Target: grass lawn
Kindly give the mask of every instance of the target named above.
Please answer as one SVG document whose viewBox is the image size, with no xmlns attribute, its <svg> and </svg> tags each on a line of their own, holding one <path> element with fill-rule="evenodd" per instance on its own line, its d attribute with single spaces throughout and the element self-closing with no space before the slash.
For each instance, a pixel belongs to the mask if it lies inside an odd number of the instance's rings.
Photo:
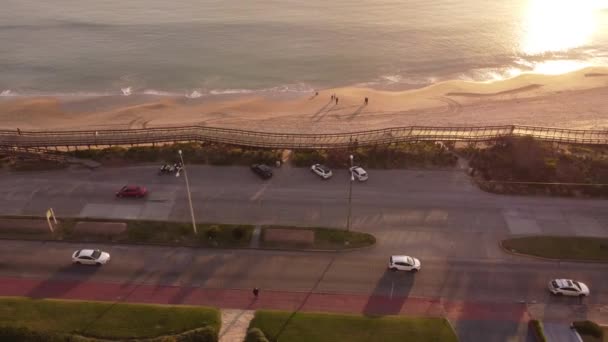
<svg viewBox="0 0 608 342">
<path fill-rule="evenodd" d="M 128 304 L 117 304 L 97 302 L 46 300 L 39 300 L 11 297 L 0 298 L 0 325 L 8 325 L 28 328 L 32 330 L 60 333 L 74 333 L 86 336 L 115 339 L 154 337 L 158 336 L 174 334 L 206 326 L 211 326 L 219 332 L 220 322 L 219 310 L 202 307 Z"/>
<path fill-rule="evenodd" d="M 555 259 L 570 260 L 595 261 L 608 261 L 608 238 L 576 237 L 531 236 L 518 238 L 508 239 L 501 242 L 502 246 L 506 249 L 519 253 Z"/>
<path fill-rule="evenodd" d="M 310 227 L 311 228 L 283 226 L 263 226 L 261 241 L 262 246 L 272 248 L 278 248 L 321 249 L 345 249 L 369 246 L 373 245 L 376 241 L 375 237 L 371 234 L 353 231 L 347 231 L 343 229 Z M 291 242 L 265 241 L 265 230 L 270 228 L 311 230 L 314 231 L 314 241 L 312 244 Z"/>
<path fill-rule="evenodd" d="M 441 318 L 412 318 L 395 316 L 373 317 L 350 315 L 312 313 L 297 313 L 292 316 L 292 312 L 272 311 L 256 311 L 255 316 L 251 323 L 250 328 L 256 327 L 263 331 L 267 338 L 272 342 L 333 342 L 337 341 L 362 342 L 393 342 L 414 341 L 419 342 L 432 341 L 443 342 L 458 341 L 456 335 L 447 321 Z"/>
</svg>

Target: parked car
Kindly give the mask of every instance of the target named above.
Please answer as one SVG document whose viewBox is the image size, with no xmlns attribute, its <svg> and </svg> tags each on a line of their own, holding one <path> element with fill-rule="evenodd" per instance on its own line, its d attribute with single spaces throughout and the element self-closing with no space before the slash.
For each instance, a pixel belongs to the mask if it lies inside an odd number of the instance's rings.
<svg viewBox="0 0 608 342">
<path fill-rule="evenodd" d="M 409 271 L 416 272 L 420 270 L 421 266 L 420 260 L 416 258 L 408 256 L 402 255 L 395 255 L 390 257 L 388 267 L 391 271 Z"/>
<path fill-rule="evenodd" d="M 252 165 L 251 166 L 251 170 L 258 175 L 263 179 L 268 179 L 272 177 L 273 173 L 272 169 L 268 166 L 264 164 L 254 164 Z"/>
<path fill-rule="evenodd" d="M 122 188 L 116 193 L 116 197 L 131 197 L 140 198 L 146 196 L 148 192 L 146 188 L 142 186 L 130 185 L 126 185 Z"/>
<path fill-rule="evenodd" d="M 77 264 L 96 265 L 100 266 L 109 262 L 110 258 L 110 254 L 106 252 L 102 251 L 98 249 L 83 249 L 75 251 L 72 255 L 72 262 Z"/>
<path fill-rule="evenodd" d="M 311 171 L 318 175 L 319 176 L 324 179 L 329 179 L 333 174 L 331 170 L 327 167 L 321 164 L 315 164 L 311 166 Z"/>
<path fill-rule="evenodd" d="M 359 181 L 367 181 L 368 179 L 368 175 L 367 173 L 362 167 L 358 166 L 354 166 L 349 169 L 352 174 L 356 180 L 357 179 Z"/>
<path fill-rule="evenodd" d="M 548 288 L 550 292 L 556 295 L 574 296 L 578 296 L 582 297 L 584 296 L 588 296 L 590 292 L 588 286 L 582 282 L 576 281 L 569 279 L 553 279 L 548 284 Z"/>
</svg>

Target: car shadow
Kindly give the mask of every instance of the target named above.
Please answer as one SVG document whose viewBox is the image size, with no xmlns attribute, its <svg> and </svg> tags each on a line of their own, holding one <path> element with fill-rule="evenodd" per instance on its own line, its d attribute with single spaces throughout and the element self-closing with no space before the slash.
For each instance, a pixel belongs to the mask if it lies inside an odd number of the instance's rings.
<svg viewBox="0 0 608 342">
<path fill-rule="evenodd" d="M 412 272 L 396 271 L 391 271 L 387 269 L 382 276 L 377 282 L 374 289 L 373 289 L 363 310 L 363 313 L 368 316 L 391 315 L 395 315 L 400 313 L 404 304 L 409 296 L 415 282 L 416 273 Z"/>
<path fill-rule="evenodd" d="M 27 293 L 28 297 L 37 299 L 48 298 L 62 298 L 72 290 L 90 278 L 95 274 L 98 273 L 103 266 L 70 264 L 62 267 Z"/>
<path fill-rule="evenodd" d="M 495 341 L 520 340 L 525 339 L 528 332 L 528 317 L 526 304 L 510 301 L 496 301 L 493 295 L 485 294 L 480 296 L 479 288 L 498 289 L 504 287 L 509 287 L 508 281 L 515 281 L 520 286 L 523 281 L 531 284 L 524 288 L 533 288 L 533 280 L 517 279 L 506 280 L 502 277 L 496 277 L 497 270 L 485 269 L 477 269 L 464 272 L 458 269 L 458 261 L 450 260 L 446 266 L 447 273 L 440 296 L 447 299 L 443 305 L 447 317 L 451 322 L 460 341 L 486 341 L 491 342 Z"/>
</svg>

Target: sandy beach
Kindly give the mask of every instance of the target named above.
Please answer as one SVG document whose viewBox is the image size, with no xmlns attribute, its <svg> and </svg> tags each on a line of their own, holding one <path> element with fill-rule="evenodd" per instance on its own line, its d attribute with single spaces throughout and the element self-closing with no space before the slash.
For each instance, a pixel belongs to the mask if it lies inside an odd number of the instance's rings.
<svg viewBox="0 0 608 342">
<path fill-rule="evenodd" d="M 195 99 L 176 97 L 146 95 L 60 98 L 7 96 L 0 98 L 0 128 L 28 130 L 60 130 L 138 128 L 161 126 L 201 125 L 274 132 L 321 133 L 356 131 L 414 125 L 443 126 L 469 126 L 513 124 L 584 129 L 608 129 L 608 68 L 593 67 L 562 75 L 535 75 L 527 74 L 511 79 L 489 83 L 454 81 L 440 83 L 424 88 L 398 92 L 359 88 L 343 88 L 319 90 L 317 95 L 308 93 L 297 96 L 274 94 L 207 96 Z M 330 99 L 333 93 L 339 98 L 338 104 Z M 369 105 L 364 104 L 364 97 L 369 97 Z"/>
</svg>

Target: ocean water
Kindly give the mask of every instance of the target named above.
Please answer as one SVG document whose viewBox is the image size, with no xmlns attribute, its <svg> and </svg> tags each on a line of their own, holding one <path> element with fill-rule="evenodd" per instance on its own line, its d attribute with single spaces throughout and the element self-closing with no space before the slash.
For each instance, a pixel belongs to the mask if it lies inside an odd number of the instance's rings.
<svg viewBox="0 0 608 342">
<path fill-rule="evenodd" d="M 94 1 L 72 0 L 0 0 L 0 96 L 39 94 L 179 94 L 192 97 L 214 94 L 262 91 L 305 92 L 328 87 L 356 85 L 380 88 L 406 89 L 452 79 L 486 81 L 513 77 L 523 72 L 562 73 L 589 65 L 608 65 L 608 0 L 331 0 L 112 0 Z"/>
</svg>

